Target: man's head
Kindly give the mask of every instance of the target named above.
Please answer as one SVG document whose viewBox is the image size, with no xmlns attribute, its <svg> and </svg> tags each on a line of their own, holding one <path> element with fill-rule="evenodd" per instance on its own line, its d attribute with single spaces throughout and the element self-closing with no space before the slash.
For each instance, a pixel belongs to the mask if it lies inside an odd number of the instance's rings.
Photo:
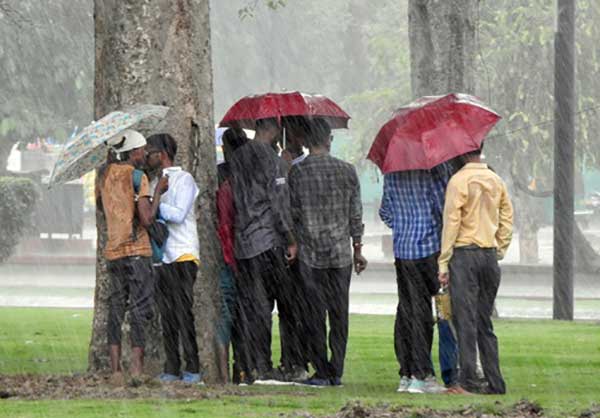
<svg viewBox="0 0 600 418">
<path fill-rule="evenodd" d="M 462 155 L 462 160 L 463 158 L 464 163 L 475 162 L 480 162 L 484 145 L 483 141 L 479 149 L 471 151 Z"/>
<path fill-rule="evenodd" d="M 222 144 L 223 155 L 226 162 L 229 162 L 234 151 L 248 142 L 248 139 L 243 129 L 239 128 L 228 128 L 223 134 L 222 138 L 223 146 Z"/>
<path fill-rule="evenodd" d="M 311 128 L 309 122 L 305 117 L 299 116 L 293 116 L 284 118 L 283 125 L 286 130 L 286 140 L 285 149 L 286 149 L 296 156 L 301 154 L 303 146 L 305 145 L 306 139 L 311 133 Z"/>
<path fill-rule="evenodd" d="M 321 118 L 315 118 L 311 120 L 311 133 L 306 139 L 306 145 L 311 149 L 319 148 L 323 148 L 330 152 L 331 144 L 331 129 L 328 123 L 325 119 Z"/>
<path fill-rule="evenodd" d="M 146 140 L 142 134 L 134 130 L 126 130 L 108 140 L 107 143 L 111 148 L 117 160 L 122 162 L 126 162 L 138 168 L 144 166 L 145 162 L 145 153 L 144 148 L 146 144 Z"/>
<path fill-rule="evenodd" d="M 281 136 L 281 128 L 276 118 L 269 118 L 267 119 L 260 119 L 256 121 L 256 131 L 255 140 L 272 145 L 276 144 L 280 140 Z"/>
<path fill-rule="evenodd" d="M 166 133 L 161 133 L 159 134 L 155 134 L 150 136 L 147 141 L 146 152 L 146 164 L 151 170 L 155 170 L 159 168 L 166 168 L 172 166 L 177 152 L 177 144 L 173 137 Z"/>
</svg>

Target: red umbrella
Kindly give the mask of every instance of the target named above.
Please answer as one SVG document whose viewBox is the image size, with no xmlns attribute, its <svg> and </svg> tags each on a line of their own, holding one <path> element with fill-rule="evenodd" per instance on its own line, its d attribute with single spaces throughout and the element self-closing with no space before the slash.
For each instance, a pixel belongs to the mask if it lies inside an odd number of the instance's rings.
<svg viewBox="0 0 600 418">
<path fill-rule="evenodd" d="M 288 92 L 284 93 L 268 93 L 260 95 L 253 95 L 244 97 L 234 104 L 227 112 L 220 123 L 220 127 L 228 127 L 237 126 L 247 129 L 255 129 L 256 120 L 268 118 L 279 118 L 287 116 L 294 116 L 321 117 L 327 120 L 332 129 L 347 128 L 350 116 L 335 103 L 327 97 L 320 95 L 311 95 L 298 92 Z"/>
<path fill-rule="evenodd" d="M 501 117 L 475 97 L 470 95 L 455 93 L 444 96 L 425 96 L 397 110 L 392 119 L 381 128 L 372 145 L 367 158 L 374 162 L 384 173 L 422 169 L 430 169 L 457 156 L 480 148 L 485 137 Z"/>
</svg>

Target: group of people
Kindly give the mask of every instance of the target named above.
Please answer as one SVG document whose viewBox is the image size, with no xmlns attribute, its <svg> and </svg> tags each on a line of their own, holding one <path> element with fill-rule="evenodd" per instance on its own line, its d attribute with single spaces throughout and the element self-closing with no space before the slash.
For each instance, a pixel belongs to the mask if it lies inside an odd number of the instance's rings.
<svg viewBox="0 0 600 418">
<path fill-rule="evenodd" d="M 424 393 L 439 393 L 447 390 L 451 393 L 475 393 L 504 394 L 506 389 L 499 365 L 498 343 L 492 327 L 492 314 L 500 280 L 498 261 L 504 257 L 512 236 L 513 210 L 504 182 L 481 159 L 482 147 L 428 170 L 396 172 L 385 175 L 383 196 L 379 214 L 384 223 L 393 230 L 393 243 L 397 278 L 398 298 L 394 335 L 395 353 L 400 366 L 400 382 L 397 392 Z M 450 294 L 450 307 L 438 310 L 438 324 L 440 351 L 440 367 L 446 388 L 437 383 L 431 359 L 434 321 L 432 311 L 432 299 L 441 291 Z M 483 370 L 478 374 L 478 362 Z"/>
<path fill-rule="evenodd" d="M 129 312 L 131 351 L 131 375 L 138 378 L 143 372 L 145 330 L 153 315 L 155 302 L 160 313 L 166 360 L 163 374 L 159 377 L 164 381 L 182 380 L 189 383 L 201 382 L 201 377 L 193 311 L 193 288 L 199 265 L 199 244 L 196 221 L 195 204 L 199 190 L 191 174 L 174 165 L 178 143 L 168 134 L 155 134 L 147 139 L 138 131 L 128 130 L 109 141 L 110 148 L 107 164 L 100 169 L 96 187 L 97 208 L 103 212 L 106 220 L 107 234 L 104 250 L 110 281 L 107 332 L 111 370 L 116 381 L 122 380 L 121 359 L 121 328 L 127 308 Z M 179 351 L 180 343 L 183 348 L 185 364 L 183 371 Z"/>
<path fill-rule="evenodd" d="M 359 180 L 354 166 L 330 155 L 332 136 L 330 126 L 324 118 L 288 117 L 257 120 L 254 140 L 249 140 L 242 129 L 230 128 L 222 136 L 224 161 L 218 168 L 219 185 L 217 193 L 218 234 L 225 264 L 220 274 L 222 309 L 218 332 L 222 345 L 221 361 L 227 366 L 229 342 L 233 350 L 233 382 L 240 384 L 283 381 L 319 386 L 341 386 L 348 335 L 349 287 L 353 269 L 358 275 L 368 266 L 361 250 L 364 230 Z M 505 393 L 505 385 L 499 368 L 498 345 L 490 320 L 500 280 L 499 262 L 511 241 L 512 207 L 503 181 L 481 161 L 481 148 L 430 169 L 385 174 L 380 217 L 392 230 L 399 299 L 394 332 L 395 350 L 400 367 L 399 392 L 435 393 L 447 390 L 436 382 L 431 356 L 434 323 L 432 299 L 441 289 L 450 292 L 453 316 L 439 319 L 442 378 L 451 392 Z M 200 261 L 195 208 L 199 190 L 191 174 L 174 165 L 178 144 L 168 133 L 145 137 L 131 129 L 110 140 L 111 153 L 97 180 L 97 207 L 105 213 L 108 235 L 104 248 L 110 280 L 108 335 L 111 369 L 116 376 L 121 374 L 121 323 L 129 306 L 132 351 L 131 374 L 137 376 L 143 371 L 144 327 L 151 318 L 155 299 L 160 312 L 166 358 L 161 381 L 201 382 L 201 376 L 193 313 L 193 289 Z M 280 365 L 274 367 L 271 350 L 272 320 L 275 305 L 278 311 L 281 349 Z M 477 375 L 477 361 L 483 369 L 483 376 Z M 179 345 L 183 348 L 184 367 L 180 358 Z M 309 363 L 315 373 L 309 375 Z"/>
<path fill-rule="evenodd" d="M 236 297 L 233 313 L 232 342 L 234 363 L 232 380 L 237 383 L 258 383 L 272 380 L 300 382 L 317 386 L 341 385 L 348 334 L 349 285 L 353 267 L 358 274 L 365 269 L 367 262 L 361 254 L 363 227 L 359 179 L 353 166 L 330 155 L 331 129 L 325 120 L 317 118 L 289 117 L 280 122 L 274 118 L 257 121 L 254 140 L 249 141 L 241 129 L 229 129 L 223 135 L 225 165 L 221 165 L 218 197 L 219 231 L 228 272 L 234 277 Z M 271 351 L 272 313 L 276 302 L 278 312 L 281 344 L 281 358 L 279 367 L 273 367 Z M 329 318 L 329 345 L 332 355 L 328 357 L 327 318 Z M 308 363 L 313 365 L 315 372 L 312 376 L 308 375 Z M 278 151 L 280 143 L 285 148 L 280 158 Z M 304 154 L 303 147 L 308 147 L 309 155 Z"/>
</svg>

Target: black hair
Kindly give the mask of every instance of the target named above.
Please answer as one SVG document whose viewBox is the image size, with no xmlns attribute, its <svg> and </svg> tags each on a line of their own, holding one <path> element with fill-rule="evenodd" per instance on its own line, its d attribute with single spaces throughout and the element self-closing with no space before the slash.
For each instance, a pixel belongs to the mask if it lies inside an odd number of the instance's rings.
<svg viewBox="0 0 600 418">
<path fill-rule="evenodd" d="M 306 145 L 310 147 L 315 147 L 323 145 L 331 135 L 331 128 L 329 124 L 325 119 L 321 118 L 314 118 L 310 120 L 310 135 L 307 136 L 306 140 L 307 144 Z"/>
<path fill-rule="evenodd" d="M 309 121 L 306 117 L 300 116 L 291 116 L 287 117 L 283 120 L 283 124 L 285 128 L 291 130 L 295 133 L 298 133 L 300 136 L 305 138 L 311 135 L 311 125 Z"/>
<path fill-rule="evenodd" d="M 279 124 L 276 118 L 266 118 L 264 119 L 258 119 L 256 122 L 256 130 L 263 129 L 265 129 L 270 125 L 274 127 L 279 127 Z"/>
<path fill-rule="evenodd" d="M 233 152 L 234 151 L 247 143 L 248 139 L 244 130 L 240 128 L 228 128 L 223 134 L 222 138 L 223 144 L 229 146 Z"/>
<path fill-rule="evenodd" d="M 175 157 L 177 153 L 177 143 L 171 135 L 167 133 L 162 133 L 151 135 L 147 140 L 147 144 L 153 148 L 157 149 L 157 150 L 166 152 L 170 160 L 174 161 Z"/>
<path fill-rule="evenodd" d="M 475 157 L 477 157 L 481 155 L 484 147 L 484 142 L 482 142 L 480 148 L 466 153 L 464 154 L 463 155 L 464 158 Z"/>
</svg>

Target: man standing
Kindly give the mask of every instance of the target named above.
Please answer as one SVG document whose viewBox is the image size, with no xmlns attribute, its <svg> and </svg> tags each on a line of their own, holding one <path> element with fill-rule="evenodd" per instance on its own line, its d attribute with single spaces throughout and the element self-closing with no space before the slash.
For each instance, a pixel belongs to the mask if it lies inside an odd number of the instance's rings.
<svg viewBox="0 0 600 418">
<path fill-rule="evenodd" d="M 331 129 L 324 119 L 315 119 L 312 123 L 312 134 L 306 138 L 310 153 L 304 161 L 292 167 L 290 174 L 290 186 L 293 216 L 299 244 L 300 275 L 305 289 L 304 301 L 305 323 L 309 356 L 316 370 L 315 375 L 303 383 L 318 386 L 341 385 L 348 335 L 349 288 L 353 265 L 359 275 L 366 267 L 367 261 L 361 254 L 361 238 L 363 233 L 362 210 L 359 179 L 353 166 L 330 155 Z M 331 361 L 328 360 L 326 315 L 329 315 Z"/>
<path fill-rule="evenodd" d="M 290 292 L 292 279 L 287 266 L 296 259 L 297 247 L 292 230 L 286 162 L 279 158 L 274 149 L 281 134 L 281 129 L 276 119 L 257 120 L 255 139 L 238 149 L 231 160 L 232 187 L 236 212 L 234 229 L 235 235 L 234 247 L 240 275 L 237 285 L 239 312 L 238 321 L 245 321 L 245 325 L 238 328 L 246 331 L 243 337 L 248 359 L 247 370 L 242 371 L 249 383 L 255 380 L 270 380 L 277 377 L 273 370 L 271 356 L 271 335 L 272 313 L 276 299 L 280 321 L 294 324 L 299 313 L 294 303 L 295 295 Z M 286 336 L 291 347 L 299 347 L 297 334 Z"/>
<path fill-rule="evenodd" d="M 303 148 L 310 130 L 309 122 L 305 117 L 299 116 L 292 116 L 284 118 L 283 123 L 285 131 L 285 140 L 284 149 L 281 154 L 281 158 L 282 158 L 289 163 L 290 167 L 299 163 L 305 159 L 307 155 L 304 152 Z"/>
<path fill-rule="evenodd" d="M 439 259 L 439 279 L 442 284 L 450 283 L 453 319 L 458 339 L 460 368 L 459 373 L 459 384 L 467 391 L 482 393 L 504 394 L 506 390 L 499 366 L 498 345 L 491 319 L 495 299 L 500 282 L 500 269 L 497 262 L 504 257 L 512 237 L 513 208 L 504 182 L 481 161 L 481 148 L 464 156 L 467 163 L 448 183 L 443 219 L 442 250 Z M 477 383 L 476 366 L 477 348 L 479 352 L 487 386 L 483 387 Z"/>
<path fill-rule="evenodd" d="M 159 376 L 160 380 L 166 382 L 178 380 L 188 383 L 197 383 L 201 381 L 199 360 L 193 310 L 193 289 L 199 265 L 199 246 L 195 210 L 195 204 L 199 191 L 192 175 L 173 164 L 177 151 L 176 141 L 169 134 L 163 133 L 149 136 L 147 148 L 147 164 L 151 169 L 163 171 L 157 178 L 168 179 L 168 189 L 160 199 L 159 212 L 162 220 L 166 221 L 169 234 L 163 249 L 162 265 L 156 268 L 158 273 L 157 300 L 160 311 L 166 359 L 164 373 Z M 179 352 L 180 340 L 185 360 L 185 367 L 181 374 L 181 364 Z"/>
<path fill-rule="evenodd" d="M 400 382 L 397 392 L 424 393 L 438 393 L 445 390 L 435 380 L 431 354 L 433 331 L 432 296 L 438 292 L 439 288 L 437 261 L 440 249 L 444 192 L 450 176 L 450 166 L 446 163 L 429 170 L 419 170 L 389 173 L 385 175 L 383 197 L 379 214 L 384 223 L 393 230 L 394 253 L 397 279 L 398 299 L 394 333 L 394 341 L 396 356 L 400 366 Z"/>
<path fill-rule="evenodd" d="M 108 237 L 104 250 L 107 261 L 111 289 L 110 293 L 108 323 L 107 328 L 111 370 L 115 382 L 122 381 L 121 356 L 121 326 L 128 307 L 131 329 L 130 336 L 132 352 L 130 374 L 137 378 L 143 371 L 144 346 L 145 342 L 145 327 L 152 316 L 154 285 L 151 257 L 152 253 L 150 242 L 146 228 L 150 226 L 156 214 L 161 193 L 165 190 L 166 182 L 160 182 L 154 193 L 154 203 L 150 199 L 150 191 L 147 177 L 142 174 L 139 192 L 134 192 L 133 172 L 144 165 L 146 140 L 139 132 L 128 130 L 107 141 L 111 147 L 109 164 L 102 169 L 98 177 L 96 190 L 97 207 L 104 212 L 106 218 Z"/>
</svg>

